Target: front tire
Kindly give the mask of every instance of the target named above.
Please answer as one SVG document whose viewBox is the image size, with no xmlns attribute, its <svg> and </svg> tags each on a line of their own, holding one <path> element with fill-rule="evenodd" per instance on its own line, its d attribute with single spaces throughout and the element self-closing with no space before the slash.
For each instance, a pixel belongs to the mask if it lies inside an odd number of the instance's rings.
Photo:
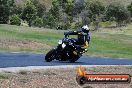
<svg viewBox="0 0 132 88">
<path fill-rule="evenodd" d="M 50 50 L 47 54 L 46 53 L 45 60 L 46 62 L 50 62 L 54 59 L 55 55 L 55 49 Z"/>
</svg>

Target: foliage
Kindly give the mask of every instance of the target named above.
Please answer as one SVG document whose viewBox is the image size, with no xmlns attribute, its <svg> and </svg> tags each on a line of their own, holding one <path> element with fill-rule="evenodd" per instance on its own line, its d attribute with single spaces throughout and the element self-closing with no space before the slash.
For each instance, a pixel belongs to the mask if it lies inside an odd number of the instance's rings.
<svg viewBox="0 0 132 88">
<path fill-rule="evenodd" d="M 41 17 L 45 14 L 46 10 L 45 4 L 42 3 L 38 0 L 33 0 L 33 4 L 34 4 L 37 10 L 37 16 Z"/>
<path fill-rule="evenodd" d="M 95 25 L 95 29 L 96 31 L 99 27 L 99 22 L 103 21 L 102 20 L 102 16 L 103 16 L 105 11 L 105 7 L 101 2 L 97 1 L 92 1 L 94 2 L 86 2 L 85 10 L 86 9 L 88 13 L 88 15 L 90 19 Z"/>
<path fill-rule="evenodd" d="M 110 4 L 107 8 L 106 14 L 108 19 L 113 18 L 114 18 L 114 19 L 118 24 L 119 25 L 124 21 L 128 19 L 129 15 L 129 13 L 125 7 L 120 5 L 121 4 L 117 3 L 115 4 Z"/>
<path fill-rule="evenodd" d="M 0 79 L 9 79 L 11 75 L 11 74 L 3 72 L 1 73 L 0 74 Z"/>
<path fill-rule="evenodd" d="M 82 16 L 78 17 L 78 22 L 80 22 L 80 18 L 81 17 L 81 20 L 82 22 L 81 21 L 82 25 L 86 24 L 90 24 L 92 20 L 90 17 L 90 13 L 89 10 L 85 10 L 81 12 L 81 15 Z"/>
<path fill-rule="evenodd" d="M 85 6 L 84 0 L 76 0 L 78 1 L 74 0 L 77 2 L 74 2 L 74 12 L 75 14 L 79 14 L 84 10 Z"/>
<path fill-rule="evenodd" d="M 105 9 L 104 5 L 100 2 L 98 1 L 90 3 L 89 10 L 90 10 L 92 15 L 98 15 L 98 16 L 104 13 Z"/>
<path fill-rule="evenodd" d="M 34 18 L 36 15 L 36 8 L 32 1 L 28 0 L 24 8 L 22 15 L 22 19 L 27 21 L 29 25 L 30 27 L 31 25 L 31 23 Z"/>
<path fill-rule="evenodd" d="M 23 10 L 22 6 L 16 5 L 15 5 L 12 7 L 11 14 L 14 15 L 16 14 L 20 16 L 18 17 L 21 17 Z"/>
<path fill-rule="evenodd" d="M 55 20 L 59 21 L 60 13 L 59 9 L 60 11 L 59 7 L 59 3 L 58 0 L 53 0 L 51 9 L 49 10 L 49 14 L 51 14 Z"/>
<path fill-rule="evenodd" d="M 115 22 L 113 21 L 106 21 L 104 22 L 100 22 L 101 27 L 110 27 L 114 26 Z"/>
<path fill-rule="evenodd" d="M 14 0 L 0 0 L 0 23 L 8 23 L 9 17 L 12 7 L 14 3 Z"/>
<path fill-rule="evenodd" d="M 44 27 L 55 28 L 56 28 L 60 20 L 60 15 L 59 2 L 58 0 L 53 0 L 52 2 L 52 6 L 49 10 L 49 11 L 44 14 L 43 17 L 43 23 Z"/>
<path fill-rule="evenodd" d="M 66 30 L 70 29 L 71 27 L 71 23 L 69 22 L 65 22 L 67 23 L 64 23 L 63 29 Z"/>
<path fill-rule="evenodd" d="M 74 5 L 72 1 L 73 0 L 67 0 L 65 7 L 64 12 L 70 16 L 74 16 L 75 12 L 74 14 Z"/>
<path fill-rule="evenodd" d="M 76 23 L 75 24 L 75 28 L 73 29 L 78 29 L 82 26 L 82 22 L 78 22 Z"/>
<path fill-rule="evenodd" d="M 55 28 L 56 26 L 56 20 L 55 20 L 53 15 L 49 13 L 47 13 L 43 18 L 43 25 L 44 27 Z"/>
<path fill-rule="evenodd" d="M 96 0 L 52 0 L 52 5 L 48 7 L 50 7 L 51 8 L 46 8 L 46 3 L 40 0 L 26 0 L 26 2 L 24 6 L 22 6 L 19 4 L 15 5 L 14 0 L 0 0 L 0 23 L 8 23 L 9 19 L 9 17 L 11 17 L 10 19 L 13 19 L 18 17 L 22 19 L 22 21 L 27 21 L 29 26 L 36 26 L 41 27 L 43 24 L 43 27 L 53 28 L 57 28 L 59 26 L 62 28 L 60 29 L 78 28 L 83 25 L 86 24 L 91 24 L 91 23 L 96 27 L 94 27 L 96 31 L 100 26 L 100 22 L 112 21 L 116 21 L 119 26 L 123 23 L 129 22 L 130 12 L 132 17 L 132 3 L 126 7 L 123 6 L 126 6 L 118 3 L 105 4 L 104 2 L 103 2 Z M 15 16 L 16 14 L 17 16 L 17 17 Z M 13 22 L 12 22 L 13 24 L 15 23 Z"/>
<path fill-rule="evenodd" d="M 132 1 L 130 5 L 127 6 L 129 7 L 127 7 L 131 14 L 131 18 L 132 16 Z"/>
<path fill-rule="evenodd" d="M 18 27 L 21 23 L 21 20 L 19 16 L 18 15 L 14 15 L 10 17 L 10 24 L 13 25 L 18 25 Z"/>
<path fill-rule="evenodd" d="M 33 20 L 33 25 L 37 27 L 42 27 L 43 25 L 43 20 L 41 18 L 37 17 L 35 17 L 37 18 Z"/>
</svg>

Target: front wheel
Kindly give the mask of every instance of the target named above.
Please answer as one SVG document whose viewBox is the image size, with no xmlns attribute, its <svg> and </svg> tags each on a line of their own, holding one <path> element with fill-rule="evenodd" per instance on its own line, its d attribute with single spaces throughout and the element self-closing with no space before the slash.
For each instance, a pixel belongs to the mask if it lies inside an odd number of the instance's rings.
<svg viewBox="0 0 132 88">
<path fill-rule="evenodd" d="M 45 60 L 46 62 L 50 62 L 54 59 L 55 55 L 55 49 L 50 50 L 47 54 L 46 53 Z"/>
</svg>

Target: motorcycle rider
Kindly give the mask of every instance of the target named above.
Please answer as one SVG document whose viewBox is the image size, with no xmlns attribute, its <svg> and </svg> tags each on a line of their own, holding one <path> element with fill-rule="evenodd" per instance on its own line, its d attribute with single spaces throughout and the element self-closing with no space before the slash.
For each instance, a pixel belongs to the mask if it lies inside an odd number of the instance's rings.
<svg viewBox="0 0 132 88">
<path fill-rule="evenodd" d="M 88 26 L 89 25 L 84 25 L 81 29 L 77 31 L 73 31 L 65 32 L 64 34 L 65 36 L 72 35 L 78 35 L 78 38 L 73 40 L 75 40 L 75 43 L 78 49 L 86 50 L 84 49 L 88 48 L 90 41 L 90 37 L 89 30 L 90 30 Z"/>
</svg>

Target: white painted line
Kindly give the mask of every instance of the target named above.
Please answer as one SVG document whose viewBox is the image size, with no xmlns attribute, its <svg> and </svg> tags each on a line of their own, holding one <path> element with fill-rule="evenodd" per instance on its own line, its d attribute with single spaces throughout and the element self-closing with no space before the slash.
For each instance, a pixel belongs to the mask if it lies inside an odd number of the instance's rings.
<svg viewBox="0 0 132 88">
<path fill-rule="evenodd" d="M 9 52 L 12 53 L 17 53 L 15 54 L 19 53 L 23 53 L 21 52 Z"/>
</svg>

